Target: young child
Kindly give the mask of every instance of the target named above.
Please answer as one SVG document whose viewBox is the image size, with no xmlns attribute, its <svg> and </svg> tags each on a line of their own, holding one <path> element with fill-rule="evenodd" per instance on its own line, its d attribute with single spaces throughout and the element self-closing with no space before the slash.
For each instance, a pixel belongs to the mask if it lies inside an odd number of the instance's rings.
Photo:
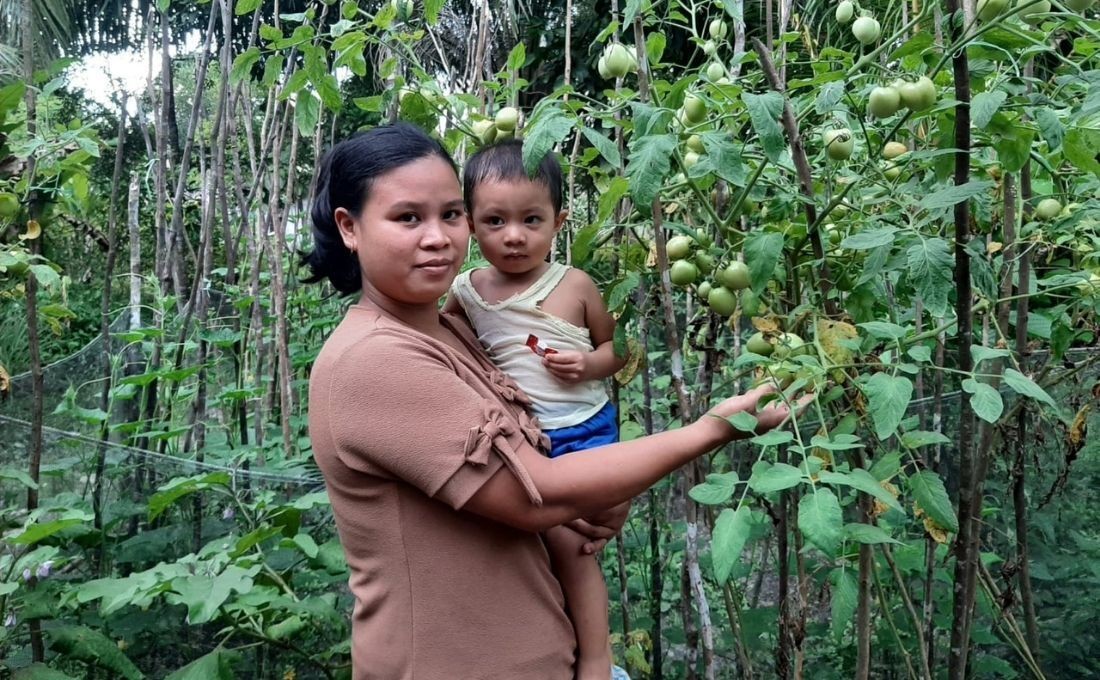
<svg viewBox="0 0 1100 680">
<path fill-rule="evenodd" d="M 562 171 L 555 154 L 546 154 L 533 180 L 523 170 L 521 141 L 510 140 L 478 150 L 467 162 L 462 183 L 470 228 L 490 266 L 460 274 L 453 284 L 444 310 L 464 313 L 493 362 L 519 384 L 533 402 L 531 409 L 551 442 L 551 457 L 618 441 L 617 415 L 601 381 L 619 370 L 624 362 L 614 355 L 612 340 L 615 324 L 595 284 L 583 271 L 546 260 L 568 213 L 562 206 Z M 607 680 L 611 672 L 607 589 L 597 560 L 580 552 L 586 539 L 566 527 L 558 527 L 546 533 L 547 543 L 578 636 L 577 680 Z"/>
</svg>

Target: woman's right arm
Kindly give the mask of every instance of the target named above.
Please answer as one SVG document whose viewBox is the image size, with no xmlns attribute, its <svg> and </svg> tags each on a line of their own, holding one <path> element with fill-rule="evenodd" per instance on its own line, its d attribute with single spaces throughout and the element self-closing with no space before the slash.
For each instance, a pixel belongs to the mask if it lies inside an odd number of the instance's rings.
<svg viewBox="0 0 1100 680">
<path fill-rule="evenodd" d="M 724 418 L 743 411 L 755 415 L 759 424 L 758 432 L 764 432 L 782 424 L 790 414 L 788 408 L 775 401 L 762 408 L 757 408 L 758 400 L 773 390 L 772 386 L 762 386 L 744 394 L 725 400 L 696 422 L 680 428 L 632 440 L 550 459 L 527 447 L 517 452 L 544 500 L 540 506 L 534 505 L 518 481 L 509 470 L 501 469 L 468 500 L 463 509 L 520 529 L 539 531 L 576 519 L 594 515 L 633 498 L 679 467 L 743 434 L 733 428 Z"/>
</svg>

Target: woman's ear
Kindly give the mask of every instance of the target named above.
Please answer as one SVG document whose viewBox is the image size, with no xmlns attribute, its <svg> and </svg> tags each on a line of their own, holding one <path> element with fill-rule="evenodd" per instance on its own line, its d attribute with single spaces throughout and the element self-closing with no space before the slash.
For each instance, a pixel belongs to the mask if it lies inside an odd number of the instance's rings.
<svg viewBox="0 0 1100 680">
<path fill-rule="evenodd" d="M 352 252 L 357 252 L 357 239 L 355 231 L 356 220 L 346 208 L 340 207 L 334 211 L 334 219 L 345 247 Z"/>
</svg>

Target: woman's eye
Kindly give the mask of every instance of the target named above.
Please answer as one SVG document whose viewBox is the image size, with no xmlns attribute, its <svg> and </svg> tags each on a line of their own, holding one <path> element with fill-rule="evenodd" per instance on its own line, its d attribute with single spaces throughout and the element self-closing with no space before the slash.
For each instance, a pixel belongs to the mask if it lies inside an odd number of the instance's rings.
<svg viewBox="0 0 1100 680">
<path fill-rule="evenodd" d="M 400 215 L 397 219 L 398 222 L 413 222 L 418 221 L 418 216 L 414 213 L 407 213 Z"/>
<path fill-rule="evenodd" d="M 446 221 L 452 221 L 460 219 L 464 216 L 461 210 L 449 210 L 444 213 L 443 219 Z"/>
</svg>

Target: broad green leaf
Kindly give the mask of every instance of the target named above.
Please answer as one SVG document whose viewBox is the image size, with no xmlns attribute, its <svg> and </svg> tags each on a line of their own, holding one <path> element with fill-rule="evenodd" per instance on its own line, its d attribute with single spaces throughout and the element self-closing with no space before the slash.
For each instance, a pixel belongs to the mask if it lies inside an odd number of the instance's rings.
<svg viewBox="0 0 1100 680">
<path fill-rule="evenodd" d="M 874 338 L 898 341 L 909 333 L 908 329 L 893 323 L 881 321 L 874 321 L 856 324 L 865 330 Z"/>
<path fill-rule="evenodd" d="M 507 61 L 507 69 L 510 71 L 517 71 L 526 63 L 526 50 L 524 42 L 518 42 L 513 48 L 509 54 Z"/>
<path fill-rule="evenodd" d="M 313 538 L 309 534 L 303 533 L 298 533 L 292 540 L 293 544 L 299 548 L 303 554 L 312 559 L 317 556 L 319 548 Z"/>
<path fill-rule="evenodd" d="M 783 97 L 778 92 L 770 91 L 764 94 L 758 95 L 746 92 L 742 93 L 742 99 L 748 112 L 753 127 L 759 138 L 766 157 L 773 163 L 779 163 L 787 147 L 786 141 L 779 121 L 783 111 Z"/>
<path fill-rule="evenodd" d="M 36 489 L 40 486 L 26 472 L 12 468 L 0 468 L 0 479 L 7 479 L 14 480 L 31 489 Z"/>
<path fill-rule="evenodd" d="M 733 143 L 728 134 L 716 133 L 703 133 L 701 137 L 706 153 L 703 158 L 696 167 L 703 167 L 734 186 L 742 187 L 746 185 L 748 176 L 741 154 L 741 148 Z"/>
<path fill-rule="evenodd" d="M 766 462 L 759 462 L 753 466 L 752 474 L 747 482 L 750 488 L 757 493 L 769 493 L 794 487 L 802 482 L 803 476 L 799 469 L 788 464 L 782 463 L 770 464 Z"/>
<path fill-rule="evenodd" d="M 558 106 L 548 106 L 540 108 L 536 117 L 530 123 L 524 133 L 524 168 L 528 176 L 533 177 L 538 170 L 539 164 L 553 148 L 557 144 L 566 138 L 573 129 L 576 121 L 568 117 Z"/>
<path fill-rule="evenodd" d="M 1001 89 L 978 93 L 974 96 L 971 103 L 971 109 L 972 123 L 975 128 L 984 129 L 988 126 L 994 115 L 1000 108 L 1007 98 L 1007 93 Z"/>
<path fill-rule="evenodd" d="M 581 131 L 584 136 L 612 167 L 612 168 L 619 169 L 622 163 L 621 156 L 616 145 L 607 137 L 598 131 L 587 126 L 582 126 Z"/>
<path fill-rule="evenodd" d="M 911 246 L 907 251 L 908 277 L 921 296 L 928 312 L 937 317 L 945 316 L 948 309 L 948 294 L 954 289 L 953 278 L 953 259 L 947 242 L 940 238 L 926 238 Z"/>
<path fill-rule="evenodd" d="M 211 621 L 232 593 L 245 594 L 253 588 L 253 576 L 261 569 L 259 565 L 246 569 L 230 564 L 223 572 L 212 578 L 200 573 L 178 578 L 172 581 L 173 594 L 168 598 L 174 603 L 184 604 L 188 609 L 188 625 L 195 625 Z"/>
<path fill-rule="evenodd" d="M 861 523 L 852 523 L 845 525 L 844 530 L 845 534 L 848 539 L 859 543 L 868 544 L 878 544 L 889 543 L 900 544 L 901 542 L 893 538 L 880 527 L 873 525 Z"/>
<path fill-rule="evenodd" d="M 841 247 L 854 250 L 868 250 L 891 244 L 893 243 L 896 234 L 898 230 L 896 228 L 887 226 L 864 230 L 847 237 L 841 243 Z"/>
<path fill-rule="evenodd" d="M 597 219 L 591 226 L 598 227 L 607 221 L 613 214 L 620 201 L 630 192 L 630 182 L 625 178 L 617 175 L 609 184 L 606 190 L 600 194 L 597 206 Z M 587 257 L 581 259 L 582 263 Z"/>
<path fill-rule="evenodd" d="M 928 194 L 919 201 L 917 205 L 926 210 L 932 210 L 949 208 L 960 202 L 968 200 L 987 192 L 996 185 L 990 180 L 979 180 L 960 185 L 951 185 Z"/>
<path fill-rule="evenodd" d="M 863 469 L 858 468 L 846 473 L 826 471 L 820 474 L 819 479 L 820 483 L 848 486 L 868 494 L 884 503 L 888 506 L 899 511 L 903 511 L 902 507 L 894 496 L 880 484 L 879 480 Z"/>
<path fill-rule="evenodd" d="M 234 680 L 236 677 L 231 666 L 239 657 L 238 653 L 219 647 L 214 650 L 168 675 L 164 680 Z"/>
<path fill-rule="evenodd" d="M 752 291 L 762 292 L 771 278 L 782 255 L 784 240 L 783 235 L 779 233 L 756 230 L 749 233 L 744 240 L 744 255 L 749 267 Z"/>
<path fill-rule="evenodd" d="M 677 145 L 676 135 L 664 134 L 637 137 L 631 142 L 627 173 L 630 183 L 630 193 L 639 211 L 646 215 L 651 214 L 653 202 L 660 190 L 662 183 L 669 172 L 671 157 Z"/>
<path fill-rule="evenodd" d="M 16 108 L 24 98 L 26 88 L 26 84 L 20 80 L 16 80 L 0 89 L 0 123 L 2 123 L 8 112 Z"/>
<path fill-rule="evenodd" d="M 908 477 L 908 486 L 914 500 L 919 508 L 938 525 L 952 532 L 958 532 L 958 522 L 942 480 L 932 471 L 926 469 Z"/>
<path fill-rule="evenodd" d="M 834 555 L 841 539 L 843 528 L 843 514 L 836 496 L 826 487 L 819 486 L 815 489 L 807 492 L 800 500 L 798 510 L 798 518 L 799 528 L 808 541 L 827 555 Z"/>
<path fill-rule="evenodd" d="M 1019 172 L 1028 161 L 1036 132 L 1030 126 L 1014 125 L 1008 133 L 996 136 L 994 147 L 997 153 L 997 157 L 1005 172 Z"/>
<path fill-rule="evenodd" d="M 840 567 L 832 570 L 829 576 L 833 586 L 831 601 L 831 612 L 830 631 L 834 638 L 839 640 L 845 631 L 848 624 L 853 619 L 858 602 L 858 583 L 852 569 Z"/>
<path fill-rule="evenodd" d="M 918 448 L 924 446 L 939 444 L 950 444 L 950 439 L 944 435 L 938 432 L 928 431 L 914 431 L 904 433 L 901 437 L 902 443 L 908 448 Z"/>
<path fill-rule="evenodd" d="M 698 503 L 706 505 L 717 505 L 727 502 L 732 496 L 739 480 L 736 472 L 720 473 L 714 473 L 708 474 L 704 483 L 695 486 L 689 492 L 689 496 Z"/>
<path fill-rule="evenodd" d="M 320 100 L 308 91 L 304 91 L 297 97 L 294 108 L 294 119 L 300 135 L 303 137 L 311 137 L 318 120 L 320 113 Z M 303 73 L 301 70 L 296 73 Z"/>
<path fill-rule="evenodd" d="M 28 666 L 14 670 L 11 680 L 77 680 L 75 677 L 40 663 L 35 663 Z"/>
<path fill-rule="evenodd" d="M 1066 158 L 1080 170 L 1093 173 L 1100 176 L 1100 130 L 1074 126 L 1067 133 L 1063 141 L 1063 152 Z"/>
<path fill-rule="evenodd" d="M 727 508 L 720 513 L 715 525 L 711 549 L 712 553 L 712 561 L 715 571 L 716 580 L 720 585 L 726 582 L 734 565 L 740 560 L 742 550 L 749 536 L 751 526 L 749 509 L 742 505 L 735 510 Z"/>
<path fill-rule="evenodd" d="M 811 439 L 811 446 L 821 448 L 830 451 L 842 451 L 862 448 L 863 444 L 858 436 L 847 434 L 834 433 L 829 436 L 821 435 L 814 435 Z"/>
<path fill-rule="evenodd" d="M 1057 151 L 1062 145 L 1065 133 L 1064 127 L 1056 113 L 1048 107 L 1041 107 L 1033 110 L 1033 116 L 1039 128 L 1041 134 L 1051 151 Z"/>
<path fill-rule="evenodd" d="M 1019 394 L 1045 403 L 1052 407 L 1057 408 L 1057 404 L 1045 390 L 1028 377 L 1015 369 L 1007 368 L 1004 372 L 1004 379 L 1006 384 Z"/>
<path fill-rule="evenodd" d="M 12 544 L 21 545 L 32 545 L 67 528 L 85 523 L 88 518 L 64 516 L 60 519 L 42 523 L 32 523 L 22 532 L 7 540 Z M 68 515 L 73 513 L 64 513 Z"/>
<path fill-rule="evenodd" d="M 651 66 L 659 65 L 666 49 L 667 39 L 663 32 L 653 31 L 646 36 L 646 50 L 647 58 Z"/>
<path fill-rule="evenodd" d="M 230 84 L 235 86 L 249 76 L 251 69 L 259 60 L 261 56 L 260 48 L 254 46 L 241 53 L 234 59 L 230 73 Z"/>
<path fill-rule="evenodd" d="M 825 84 L 818 88 L 817 95 L 815 102 L 815 111 L 820 115 L 830 114 L 836 110 L 844 95 L 844 81 L 834 81 Z"/>
<path fill-rule="evenodd" d="M 336 112 L 341 111 L 343 102 L 338 83 L 335 76 L 331 73 L 324 73 L 319 77 L 311 79 L 325 107 L 331 111 Z M 413 95 L 423 101 L 423 97 L 418 92 Z"/>
<path fill-rule="evenodd" d="M 98 631 L 82 626 L 61 625 L 49 628 L 47 634 L 50 640 L 50 647 L 64 657 L 82 662 L 90 666 L 112 672 L 127 680 L 139 680 L 144 677 L 142 673 L 118 647 L 115 642 Z"/>
<path fill-rule="evenodd" d="M 4 582 L 0 584 L 0 597 L 8 595 L 18 590 L 19 586 L 18 582 Z"/>
<path fill-rule="evenodd" d="M 758 426 L 758 421 L 753 415 L 744 411 L 740 411 L 725 419 L 737 429 L 743 432 L 751 433 L 755 433 Z"/>
<path fill-rule="evenodd" d="M 972 344 L 970 350 L 975 365 L 979 364 L 983 361 L 996 358 L 1010 357 L 1012 353 L 1009 350 Z"/>
<path fill-rule="evenodd" d="M 785 444 L 794 440 L 793 434 L 787 430 L 772 430 L 764 434 L 753 437 L 750 441 L 755 444 L 761 446 L 775 446 Z"/>
<path fill-rule="evenodd" d="M 425 10 L 425 18 L 430 25 L 436 25 L 439 21 L 442 10 L 446 3 L 446 0 L 425 0 L 424 4 Z"/>
<path fill-rule="evenodd" d="M 875 479 L 881 482 L 889 479 L 893 477 L 900 471 L 901 463 L 901 454 L 895 451 L 885 454 L 874 461 L 870 470 L 870 475 Z"/>
<path fill-rule="evenodd" d="M 230 482 L 229 474 L 225 472 L 214 472 L 203 475 L 175 479 L 164 485 L 150 498 L 148 503 L 149 509 L 148 520 L 152 521 L 176 501 L 191 493 L 216 486 L 228 486 Z"/>
<path fill-rule="evenodd" d="M 970 399 L 971 406 L 978 417 L 990 423 L 996 423 L 1003 411 L 1003 401 L 999 392 L 990 385 L 968 378 L 962 382 L 962 389 L 972 395 Z"/>
<path fill-rule="evenodd" d="M 31 264 L 29 269 L 39 284 L 48 289 L 55 289 L 59 287 L 61 282 L 60 276 L 54 268 L 48 265 L 42 264 Z"/>
<path fill-rule="evenodd" d="M 237 0 L 234 9 L 234 13 L 239 16 L 252 13 L 261 6 L 263 0 Z"/>
<path fill-rule="evenodd" d="M 862 387 L 868 398 L 868 406 L 876 434 L 881 440 L 893 435 L 905 414 L 912 396 L 913 384 L 909 379 L 901 376 L 891 376 L 885 373 L 875 373 Z"/>
</svg>

